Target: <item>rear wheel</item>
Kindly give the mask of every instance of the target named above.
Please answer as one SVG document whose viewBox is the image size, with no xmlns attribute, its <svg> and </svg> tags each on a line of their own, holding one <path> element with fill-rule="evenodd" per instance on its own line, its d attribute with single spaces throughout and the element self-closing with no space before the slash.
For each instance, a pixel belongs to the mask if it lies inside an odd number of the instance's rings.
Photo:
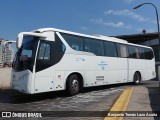
<svg viewBox="0 0 160 120">
<path fill-rule="evenodd" d="M 141 81 L 141 77 L 140 73 L 136 72 L 134 75 L 134 79 L 133 77 L 134 81 L 135 86 L 136 85 L 139 85 Z"/>
<path fill-rule="evenodd" d="M 69 77 L 67 81 L 67 88 L 69 95 L 72 95 L 70 96 L 78 94 L 80 90 L 80 86 L 78 77 L 76 76 L 78 75 L 73 75 L 69 76 Z"/>
</svg>

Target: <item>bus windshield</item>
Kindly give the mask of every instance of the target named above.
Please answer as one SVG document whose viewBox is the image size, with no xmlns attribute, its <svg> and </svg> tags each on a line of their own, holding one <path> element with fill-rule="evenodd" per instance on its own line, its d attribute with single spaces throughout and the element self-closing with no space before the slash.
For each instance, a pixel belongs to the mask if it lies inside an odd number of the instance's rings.
<svg viewBox="0 0 160 120">
<path fill-rule="evenodd" d="M 33 71 L 34 60 L 35 58 L 36 50 L 39 38 L 34 36 L 24 36 L 23 38 L 22 45 L 17 52 L 15 56 L 15 58 L 13 62 L 13 66 L 12 64 L 14 70 L 17 71 L 27 70 L 27 69 L 31 71 Z"/>
</svg>

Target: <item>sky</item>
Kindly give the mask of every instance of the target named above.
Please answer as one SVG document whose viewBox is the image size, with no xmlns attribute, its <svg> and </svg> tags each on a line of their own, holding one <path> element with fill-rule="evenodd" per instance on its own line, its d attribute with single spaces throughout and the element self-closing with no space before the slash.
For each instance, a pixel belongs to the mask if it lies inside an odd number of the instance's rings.
<svg viewBox="0 0 160 120">
<path fill-rule="evenodd" d="M 157 31 L 156 17 L 156 13 L 154 7 L 150 5 L 144 5 L 138 9 L 134 10 L 133 7 L 145 2 L 150 2 L 154 4 L 157 8 L 160 16 L 160 0 L 0 0 L 0 38 L 11 40 L 16 40 L 18 33 L 31 31 L 40 28 L 45 28 L 50 27 L 82 33 L 87 34 L 97 34 L 109 36 L 124 35 L 134 34 L 138 34 L 142 33 L 142 30 L 145 29 L 146 33 L 155 32 Z"/>
</svg>

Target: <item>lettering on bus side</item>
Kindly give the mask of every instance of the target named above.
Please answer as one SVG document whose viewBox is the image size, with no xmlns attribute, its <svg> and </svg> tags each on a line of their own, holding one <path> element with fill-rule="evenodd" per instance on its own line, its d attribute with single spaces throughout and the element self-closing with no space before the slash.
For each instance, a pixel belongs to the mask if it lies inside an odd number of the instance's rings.
<svg viewBox="0 0 160 120">
<path fill-rule="evenodd" d="M 102 61 L 98 64 L 99 68 L 100 66 L 103 71 L 107 66 L 108 64 L 104 61 Z"/>
</svg>

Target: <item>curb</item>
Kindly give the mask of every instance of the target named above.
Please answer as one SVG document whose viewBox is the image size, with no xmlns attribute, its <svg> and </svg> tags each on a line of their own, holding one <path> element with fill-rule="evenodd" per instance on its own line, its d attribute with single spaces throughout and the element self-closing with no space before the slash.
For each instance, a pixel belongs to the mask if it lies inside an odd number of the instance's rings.
<svg viewBox="0 0 160 120">
<path fill-rule="evenodd" d="M 128 104 L 132 95 L 133 89 L 133 87 L 128 87 L 128 88 L 124 90 L 122 94 L 120 95 L 118 99 L 112 107 L 109 112 L 109 113 L 113 111 L 116 112 L 120 111 L 121 113 L 121 111 L 124 112 L 125 112 L 128 106 Z M 123 120 L 123 117 L 105 117 L 104 120 Z"/>
</svg>

